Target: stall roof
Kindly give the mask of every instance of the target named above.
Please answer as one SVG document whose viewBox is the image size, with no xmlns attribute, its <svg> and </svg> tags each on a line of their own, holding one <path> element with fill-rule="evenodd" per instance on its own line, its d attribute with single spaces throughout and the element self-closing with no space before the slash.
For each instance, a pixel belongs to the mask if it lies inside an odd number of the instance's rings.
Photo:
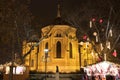
<svg viewBox="0 0 120 80">
<path fill-rule="evenodd" d="M 112 75 L 117 75 L 119 72 L 120 65 L 118 64 L 116 64 L 112 62 L 107 61 L 103 61 L 98 63 L 85 67 L 85 69 L 87 73 L 88 74 L 93 75 L 91 74 L 98 75 L 102 75 L 100 74 L 109 75 L 107 74 Z"/>
</svg>

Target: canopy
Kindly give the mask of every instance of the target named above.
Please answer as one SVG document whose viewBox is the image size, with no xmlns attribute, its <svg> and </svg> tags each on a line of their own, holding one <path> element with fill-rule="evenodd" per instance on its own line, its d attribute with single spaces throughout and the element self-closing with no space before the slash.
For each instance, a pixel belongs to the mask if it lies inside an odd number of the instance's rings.
<svg viewBox="0 0 120 80">
<path fill-rule="evenodd" d="M 24 74 L 22 73 L 26 71 L 26 66 L 17 64 L 18 63 L 13 62 L 13 74 Z M 10 67 L 12 64 L 12 62 L 8 62 L 2 65 L 0 65 L 0 71 L 2 71 L 6 73 L 4 74 L 9 74 L 10 72 Z"/>
<path fill-rule="evenodd" d="M 90 66 L 85 67 L 84 69 L 88 75 L 113 75 L 114 76 L 119 75 L 119 65 L 108 61 L 102 61 L 104 62 L 100 62 L 96 64 L 94 64 Z"/>
</svg>

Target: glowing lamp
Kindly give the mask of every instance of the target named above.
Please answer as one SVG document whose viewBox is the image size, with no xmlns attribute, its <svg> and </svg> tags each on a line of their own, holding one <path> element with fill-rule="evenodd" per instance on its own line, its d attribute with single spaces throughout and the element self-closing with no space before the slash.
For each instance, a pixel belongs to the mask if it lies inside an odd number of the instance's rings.
<svg viewBox="0 0 120 80">
<path fill-rule="evenodd" d="M 92 18 L 92 21 L 95 22 L 97 20 L 94 18 Z"/>
<path fill-rule="evenodd" d="M 83 37 L 84 40 L 87 40 L 87 36 L 85 34 Z"/>
<path fill-rule="evenodd" d="M 45 58 L 49 57 L 48 56 L 48 52 L 49 50 L 48 49 L 44 49 L 45 54 Z"/>
<path fill-rule="evenodd" d="M 117 53 L 115 49 L 112 55 L 115 57 L 117 57 Z"/>
<path fill-rule="evenodd" d="M 102 23 L 104 21 L 101 19 L 100 18 L 99 23 Z"/>
<path fill-rule="evenodd" d="M 96 36 L 97 36 L 97 32 L 94 32 L 93 35 Z"/>
</svg>

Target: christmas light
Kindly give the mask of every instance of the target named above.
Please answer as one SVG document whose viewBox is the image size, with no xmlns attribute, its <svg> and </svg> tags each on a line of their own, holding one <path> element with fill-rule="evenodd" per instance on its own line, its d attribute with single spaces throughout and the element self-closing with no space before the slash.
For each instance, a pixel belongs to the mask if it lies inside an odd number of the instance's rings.
<svg viewBox="0 0 120 80">
<path fill-rule="evenodd" d="M 95 22 L 97 20 L 94 18 L 92 18 L 92 21 Z"/>
<path fill-rule="evenodd" d="M 101 51 L 104 49 L 102 43 L 100 43 L 100 47 Z"/>
<path fill-rule="evenodd" d="M 92 21 L 90 21 L 90 28 L 92 28 Z"/>
<path fill-rule="evenodd" d="M 84 40 L 87 40 L 87 36 L 85 34 L 83 37 Z"/>
<path fill-rule="evenodd" d="M 111 49 L 110 42 L 108 40 L 106 43 L 107 48 L 110 49 Z"/>
<path fill-rule="evenodd" d="M 112 55 L 115 57 L 117 57 L 117 53 L 115 49 Z"/>
<path fill-rule="evenodd" d="M 101 19 L 100 18 L 99 23 L 102 23 L 104 21 Z"/>
<path fill-rule="evenodd" d="M 112 29 L 109 30 L 109 34 L 112 38 Z"/>
</svg>

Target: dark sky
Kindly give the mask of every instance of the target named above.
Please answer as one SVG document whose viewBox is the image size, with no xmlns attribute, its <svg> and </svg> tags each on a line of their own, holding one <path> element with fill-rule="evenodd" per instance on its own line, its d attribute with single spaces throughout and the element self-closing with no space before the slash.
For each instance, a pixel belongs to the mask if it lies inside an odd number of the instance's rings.
<svg viewBox="0 0 120 80">
<path fill-rule="evenodd" d="M 41 0 L 43 1 L 39 0 L 32 0 L 31 5 L 31 11 L 33 14 L 34 16 L 35 14 L 36 18 L 41 22 L 39 23 L 44 23 L 42 24 L 47 23 L 53 19 L 51 18 L 55 18 L 56 14 L 56 8 L 57 10 L 56 6 L 57 8 L 57 4 L 56 0 Z"/>
<path fill-rule="evenodd" d="M 78 6 L 81 1 L 83 1 L 85 0 L 32 0 L 30 6 L 31 11 L 34 16 L 36 16 L 36 18 L 41 22 L 39 23 L 44 23 L 42 24 L 47 23 L 48 23 L 52 20 L 56 18 L 57 14 L 57 7 L 58 1 L 61 1 L 59 2 L 61 6 L 61 14 L 66 10 L 71 10 L 76 6 Z"/>
<path fill-rule="evenodd" d="M 91 18 L 89 17 L 93 17 L 94 14 L 96 18 L 96 14 L 98 18 L 99 17 L 100 17 L 108 19 L 109 14 L 110 10 L 110 7 L 113 7 L 114 11 L 114 12 L 118 12 L 119 7 L 120 9 L 119 3 L 120 1 L 118 0 L 31 0 L 30 9 L 33 15 L 34 17 L 35 15 L 35 20 L 38 25 L 40 25 L 40 27 L 43 27 L 45 25 L 51 24 L 53 22 L 57 15 L 57 6 L 59 1 L 61 8 L 61 13 L 62 17 L 65 15 L 69 15 L 71 17 L 72 15 L 70 14 L 74 14 L 75 17 L 75 14 L 77 18 L 81 19 L 81 21 L 79 20 L 82 26 L 88 26 L 89 24 L 89 22 L 87 20 Z M 36 29 L 39 28 L 39 27 L 36 27 Z M 113 15 L 117 15 L 119 14 L 115 14 Z M 81 12 L 78 14 L 76 13 Z M 87 22 L 85 22 L 86 19 Z"/>
<path fill-rule="evenodd" d="M 109 8 L 112 7 L 117 11 L 118 8 L 119 10 L 120 6 L 119 5 L 120 1 L 118 0 L 31 0 L 30 9 L 33 15 L 36 17 L 36 21 L 38 21 L 38 23 L 43 24 L 49 23 L 55 19 L 57 14 L 57 6 L 58 2 L 60 3 L 61 7 L 61 14 L 65 14 L 66 11 L 68 14 L 72 12 L 74 13 L 74 11 L 77 7 L 79 11 L 86 7 L 87 5 L 86 13 L 87 11 L 87 9 L 92 11 L 92 9 L 94 9 L 98 10 L 98 13 L 104 12 L 106 11 L 108 15 L 109 11 Z M 86 14 L 82 16 L 86 16 L 85 15 L 87 16 L 88 15 Z M 94 13 L 96 13 L 95 11 Z M 81 15 L 83 14 L 79 14 Z"/>
</svg>

